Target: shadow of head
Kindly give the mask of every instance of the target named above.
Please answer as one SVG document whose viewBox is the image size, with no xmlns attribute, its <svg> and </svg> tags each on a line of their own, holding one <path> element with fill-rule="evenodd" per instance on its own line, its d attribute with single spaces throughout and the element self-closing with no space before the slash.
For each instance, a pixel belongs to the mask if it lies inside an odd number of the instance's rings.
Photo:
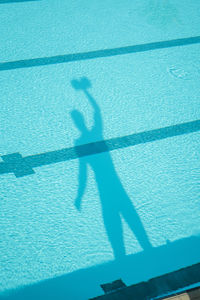
<svg viewBox="0 0 200 300">
<path fill-rule="evenodd" d="M 85 126 L 85 121 L 83 116 L 82 113 L 81 113 L 77 110 L 72 110 L 70 114 L 71 114 L 71 117 L 76 127 L 82 132 L 86 131 L 87 129 L 86 124 Z"/>
</svg>

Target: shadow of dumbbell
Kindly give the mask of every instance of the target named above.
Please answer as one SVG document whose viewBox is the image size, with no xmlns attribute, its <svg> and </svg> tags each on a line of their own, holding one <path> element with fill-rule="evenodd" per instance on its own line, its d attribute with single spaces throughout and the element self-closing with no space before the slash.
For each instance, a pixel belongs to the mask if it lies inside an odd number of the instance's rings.
<svg viewBox="0 0 200 300">
<path fill-rule="evenodd" d="M 73 88 L 77 90 L 81 90 L 85 91 L 90 88 L 92 87 L 91 82 L 85 77 L 83 77 L 78 80 L 72 80 L 71 83 Z"/>
</svg>

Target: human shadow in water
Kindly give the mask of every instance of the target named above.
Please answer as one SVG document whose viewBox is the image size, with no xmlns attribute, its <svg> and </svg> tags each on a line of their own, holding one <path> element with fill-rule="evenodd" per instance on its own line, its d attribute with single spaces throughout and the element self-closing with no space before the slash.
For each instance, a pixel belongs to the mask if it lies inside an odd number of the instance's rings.
<svg viewBox="0 0 200 300">
<path fill-rule="evenodd" d="M 87 166 L 90 165 L 94 172 L 99 192 L 102 208 L 102 213 L 105 226 L 109 240 L 113 249 L 114 255 L 116 259 L 121 258 L 125 255 L 125 248 L 124 244 L 121 217 L 123 217 L 137 238 L 144 250 L 152 248 L 141 221 L 130 200 L 117 174 L 109 152 L 105 152 L 97 155 L 90 155 L 79 159 L 79 186 L 76 200 L 75 201 L 75 206 L 79 211 L 81 208 L 81 200 L 83 196 L 87 181 Z M 93 141 L 103 140 L 103 127 L 100 109 L 95 100 L 88 91 L 88 89 L 91 85 L 89 80 L 84 77 L 79 80 L 72 80 L 72 85 L 75 89 L 83 91 L 87 97 L 91 106 L 93 107 L 94 113 L 94 125 L 90 130 L 86 127 L 83 115 L 78 110 L 74 110 L 71 112 L 71 116 L 76 126 L 79 130 L 81 134 L 79 138 L 76 140 L 75 145 L 80 145 L 95 142 Z M 80 156 L 81 156 L 81 153 L 76 153 Z M 106 147 L 106 143 L 102 146 Z"/>
</svg>

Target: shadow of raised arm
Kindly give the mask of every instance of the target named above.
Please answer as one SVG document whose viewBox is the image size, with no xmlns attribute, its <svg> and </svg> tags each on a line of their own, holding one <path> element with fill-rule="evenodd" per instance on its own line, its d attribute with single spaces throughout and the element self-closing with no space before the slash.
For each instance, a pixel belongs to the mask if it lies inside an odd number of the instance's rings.
<svg viewBox="0 0 200 300">
<path fill-rule="evenodd" d="M 101 132 L 102 133 L 103 126 L 102 123 L 102 119 L 100 109 L 97 103 L 88 90 L 92 86 L 90 81 L 85 77 L 83 77 L 79 79 L 81 80 L 72 80 L 71 83 L 74 89 L 83 91 L 90 103 L 94 110 L 94 125 L 92 129 L 93 132 L 97 133 Z"/>
</svg>

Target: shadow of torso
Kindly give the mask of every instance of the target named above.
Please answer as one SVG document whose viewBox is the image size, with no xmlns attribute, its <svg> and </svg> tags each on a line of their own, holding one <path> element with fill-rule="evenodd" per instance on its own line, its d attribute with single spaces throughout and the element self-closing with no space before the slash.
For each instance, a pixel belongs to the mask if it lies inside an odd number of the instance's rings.
<svg viewBox="0 0 200 300">
<path fill-rule="evenodd" d="M 150 248 L 151 246 L 141 221 L 133 205 L 133 204 L 123 186 L 114 166 L 110 153 L 106 148 L 107 146 L 105 142 L 101 142 L 99 147 L 105 147 L 103 153 L 100 153 L 86 156 L 79 158 L 83 161 L 81 163 L 85 165 L 89 165 L 92 169 L 94 173 L 99 193 L 99 197 L 101 202 L 103 218 L 108 238 L 110 241 L 116 258 L 122 258 L 125 254 L 125 248 L 123 238 L 123 233 L 121 217 L 125 220 L 138 239 L 143 248 Z M 98 135 L 96 130 L 88 130 L 87 128 L 75 142 L 75 146 L 84 145 L 95 148 L 96 144 L 94 141 L 103 141 L 103 136 L 100 132 Z M 78 147 L 76 147 L 77 151 L 78 153 Z M 77 153 L 79 157 L 82 156 Z"/>
</svg>

